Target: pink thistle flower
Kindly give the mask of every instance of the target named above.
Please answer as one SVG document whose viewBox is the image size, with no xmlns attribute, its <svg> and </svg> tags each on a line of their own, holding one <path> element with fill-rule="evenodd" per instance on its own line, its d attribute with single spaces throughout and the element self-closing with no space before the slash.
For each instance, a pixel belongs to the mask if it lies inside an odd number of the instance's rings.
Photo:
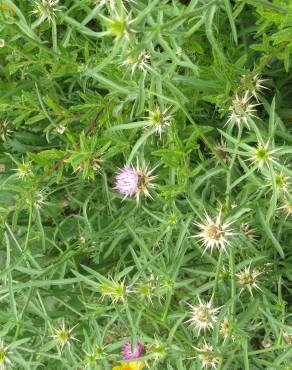
<svg viewBox="0 0 292 370">
<path fill-rule="evenodd" d="M 132 346 L 130 341 L 123 345 L 123 351 L 122 358 L 125 360 L 136 359 L 141 357 L 142 352 L 143 348 L 143 344 L 139 342 L 137 343 L 132 352 Z"/>
<path fill-rule="evenodd" d="M 139 176 L 139 172 L 129 165 L 125 165 L 118 173 L 115 178 L 116 180 L 116 184 L 115 189 L 117 189 L 120 193 L 124 195 L 125 197 L 132 196 L 137 193 L 138 189 Z"/>
<path fill-rule="evenodd" d="M 156 187 L 152 182 L 157 176 L 153 176 L 152 173 L 154 169 L 149 170 L 147 165 L 143 164 L 139 164 L 138 161 L 136 168 L 129 165 L 125 165 L 118 173 L 115 178 L 116 182 L 115 185 L 115 189 L 123 195 L 124 195 L 124 198 L 134 196 L 136 197 L 137 207 L 140 202 L 141 193 L 146 197 L 152 198 L 149 190 Z"/>
</svg>

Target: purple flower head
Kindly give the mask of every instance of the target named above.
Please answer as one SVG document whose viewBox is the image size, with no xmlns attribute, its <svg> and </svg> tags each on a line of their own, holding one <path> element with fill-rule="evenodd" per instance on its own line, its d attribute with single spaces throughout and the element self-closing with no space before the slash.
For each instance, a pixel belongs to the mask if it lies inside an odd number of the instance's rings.
<svg viewBox="0 0 292 370">
<path fill-rule="evenodd" d="M 138 189 L 139 177 L 139 172 L 129 165 L 125 165 L 118 173 L 115 178 L 116 179 L 115 188 L 116 189 L 122 194 L 126 197 L 131 196 L 132 196 L 137 193 Z"/>
<path fill-rule="evenodd" d="M 138 342 L 136 346 L 134 348 L 132 352 L 131 343 L 130 341 L 123 345 L 123 352 L 122 356 L 124 360 L 136 359 L 141 357 L 143 346 L 143 344 Z"/>
</svg>

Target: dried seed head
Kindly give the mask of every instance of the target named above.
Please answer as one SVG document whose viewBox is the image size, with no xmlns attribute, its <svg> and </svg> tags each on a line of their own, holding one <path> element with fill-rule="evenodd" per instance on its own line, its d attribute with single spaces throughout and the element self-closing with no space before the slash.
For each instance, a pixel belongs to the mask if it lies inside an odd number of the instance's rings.
<svg viewBox="0 0 292 370">
<path fill-rule="evenodd" d="M 34 2 L 35 8 L 32 12 L 32 13 L 37 15 L 40 19 L 41 23 L 47 19 L 49 23 L 56 17 L 56 13 L 59 11 L 58 6 L 59 0 L 37 0 Z"/>
<path fill-rule="evenodd" d="M 66 127 L 62 125 L 58 125 L 56 128 L 56 130 L 59 134 L 63 134 L 65 132 L 66 128 Z"/>
<path fill-rule="evenodd" d="M 263 273 L 256 270 L 251 270 L 250 265 L 249 267 L 245 267 L 244 271 L 240 271 L 242 272 L 236 274 L 237 279 L 238 283 L 242 286 L 241 293 L 245 288 L 249 291 L 251 295 L 253 295 L 252 291 L 253 289 L 257 289 L 261 290 L 257 283 L 257 277 Z"/>
<path fill-rule="evenodd" d="M 246 223 L 241 223 L 240 227 L 242 231 L 249 240 L 253 242 L 256 241 L 258 237 L 256 229 L 252 228 L 249 223 L 245 222 Z"/>
<path fill-rule="evenodd" d="M 202 230 L 198 234 L 193 236 L 195 238 L 199 238 L 205 248 L 204 253 L 207 249 L 211 249 L 211 253 L 214 248 L 223 248 L 226 253 L 226 248 L 230 243 L 228 238 L 234 234 L 230 228 L 229 228 L 232 222 L 228 223 L 223 223 L 221 219 L 221 212 L 220 210 L 215 220 L 212 220 L 210 216 L 205 212 L 206 222 L 203 224 L 195 222 L 194 224 Z"/>
<path fill-rule="evenodd" d="M 201 301 L 199 297 L 199 304 L 195 306 L 189 305 L 191 307 L 191 311 L 190 314 L 191 318 L 188 320 L 186 322 L 195 327 L 198 331 L 198 335 L 200 335 L 201 330 L 205 330 L 204 331 L 213 329 L 214 325 L 217 320 L 217 313 L 220 308 L 214 308 L 211 301 L 208 302 L 208 303 Z"/>
<path fill-rule="evenodd" d="M 225 125 L 225 126 L 229 124 L 233 125 L 236 124 L 239 128 L 241 125 L 245 125 L 248 129 L 250 129 L 248 121 L 248 117 L 251 116 L 255 116 L 254 113 L 257 109 L 253 109 L 259 104 L 250 104 L 251 94 L 250 96 L 249 91 L 246 91 L 243 97 L 239 97 L 236 93 L 229 108 L 229 117 Z"/>
<path fill-rule="evenodd" d="M 8 367 L 5 367 L 10 365 L 12 368 L 12 363 L 10 359 L 9 358 L 9 354 L 11 353 L 9 350 L 9 346 L 10 345 L 6 346 L 4 344 L 2 340 L 0 343 L 0 370 L 4 370 Z"/>
<path fill-rule="evenodd" d="M 285 332 L 284 331 L 283 336 L 284 341 L 288 344 L 292 344 L 292 334 L 287 332 Z"/>
<path fill-rule="evenodd" d="M 7 120 L 3 120 L 5 121 L 0 121 L 0 136 L 3 142 L 5 142 L 11 135 L 13 131 L 11 128 L 11 122 Z"/>
<path fill-rule="evenodd" d="M 230 162 L 231 161 L 231 157 L 229 153 L 227 151 L 227 146 L 226 142 L 221 139 L 221 140 L 219 143 L 215 144 L 213 149 L 214 151 L 220 159 L 226 163 Z M 217 157 L 216 161 L 216 165 L 217 165 L 221 162 L 220 161 Z"/>
<path fill-rule="evenodd" d="M 285 219 L 286 219 L 292 215 L 292 201 L 288 199 L 285 199 L 284 202 L 283 202 L 281 207 L 278 208 L 283 210 L 283 211 L 286 215 Z"/>
<path fill-rule="evenodd" d="M 249 91 L 250 94 L 258 101 L 259 93 L 263 93 L 263 90 L 268 90 L 268 88 L 263 85 L 264 82 L 270 80 L 268 79 L 264 79 L 258 74 L 248 74 L 250 75 L 245 75 L 241 76 L 240 81 L 242 85 L 244 90 Z"/>
<path fill-rule="evenodd" d="M 224 338 L 224 342 L 227 338 L 230 338 L 233 342 L 235 339 L 234 335 L 232 335 L 232 328 L 229 321 L 227 317 L 225 317 L 223 322 L 221 323 L 220 328 L 220 332 Z"/>
<path fill-rule="evenodd" d="M 219 359 L 215 356 L 213 348 L 211 345 L 209 345 L 205 342 L 204 346 L 201 349 L 197 348 L 198 351 L 201 352 L 197 357 L 201 362 L 202 364 L 202 368 L 206 369 L 211 368 L 216 369 Z"/>
<path fill-rule="evenodd" d="M 131 73 L 133 77 L 133 75 L 137 69 L 141 69 L 139 70 L 144 71 L 146 70 L 149 63 L 150 57 L 150 56 L 144 49 L 138 56 L 132 55 L 131 54 L 120 64 L 122 65 L 129 66 L 131 69 Z"/>
</svg>

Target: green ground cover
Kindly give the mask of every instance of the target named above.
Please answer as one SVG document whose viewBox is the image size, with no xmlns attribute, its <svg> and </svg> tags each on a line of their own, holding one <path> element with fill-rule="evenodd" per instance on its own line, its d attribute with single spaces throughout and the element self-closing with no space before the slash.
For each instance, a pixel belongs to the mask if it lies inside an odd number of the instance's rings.
<svg viewBox="0 0 292 370">
<path fill-rule="evenodd" d="M 292 41 L 292 0 L 0 0 L 0 276 L 0 369 L 28 369 L 176 370 L 217 369 L 224 370 L 291 369 L 292 353 L 292 191 L 291 186 L 292 98 L 291 63 Z"/>
</svg>

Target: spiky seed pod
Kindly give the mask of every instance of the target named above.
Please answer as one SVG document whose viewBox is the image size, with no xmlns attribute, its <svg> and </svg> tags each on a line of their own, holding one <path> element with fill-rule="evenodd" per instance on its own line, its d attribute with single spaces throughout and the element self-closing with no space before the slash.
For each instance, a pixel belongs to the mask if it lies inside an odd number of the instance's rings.
<svg viewBox="0 0 292 370">
<path fill-rule="evenodd" d="M 121 64 L 121 65 L 128 66 L 131 68 L 131 74 L 133 77 L 133 75 L 137 69 L 144 71 L 146 70 L 149 63 L 150 57 L 150 56 L 144 49 L 138 56 L 132 55 L 130 54 Z"/>
<path fill-rule="evenodd" d="M 2 340 L 0 343 L 0 370 L 5 370 L 7 367 L 8 366 L 12 367 L 12 363 L 10 359 L 9 358 L 9 354 L 11 354 L 11 352 L 9 350 L 9 345 L 7 346 L 5 346 Z"/>
<path fill-rule="evenodd" d="M 75 328 L 77 325 L 69 329 L 66 328 L 64 319 L 62 319 L 61 324 L 62 325 L 58 328 L 53 328 L 54 334 L 50 337 L 53 338 L 56 342 L 58 347 L 60 347 L 61 352 L 66 344 L 67 345 L 70 346 L 72 340 L 78 341 L 72 334 L 72 332 Z"/>
<path fill-rule="evenodd" d="M 230 243 L 228 238 L 234 235 L 234 232 L 230 229 L 230 225 L 234 222 L 224 223 L 222 221 L 222 215 L 220 210 L 215 220 L 213 220 L 205 211 L 205 219 L 206 217 L 205 223 L 199 223 L 195 222 L 194 224 L 201 230 L 198 234 L 193 236 L 195 238 L 199 238 L 205 248 L 204 252 L 209 249 L 213 250 L 214 247 L 218 249 L 222 248 L 225 252 L 227 247 Z"/>
<path fill-rule="evenodd" d="M 239 97 L 237 93 L 235 95 L 229 108 L 229 117 L 225 125 L 232 124 L 230 125 L 236 124 L 239 128 L 241 125 L 245 125 L 248 129 L 250 129 L 248 121 L 248 117 L 255 116 L 256 109 L 253 109 L 259 104 L 251 104 L 250 102 L 251 96 L 248 91 L 246 91 L 243 97 Z"/>
<path fill-rule="evenodd" d="M 283 202 L 281 207 L 279 207 L 280 210 L 284 210 L 282 211 L 286 214 L 285 219 L 286 219 L 292 215 L 292 201 L 288 199 L 285 199 Z"/>
<path fill-rule="evenodd" d="M 210 345 L 205 342 L 202 348 L 197 348 L 198 351 L 201 352 L 197 357 L 201 362 L 202 364 L 202 368 L 206 369 L 211 368 L 216 369 L 219 359 L 215 356 L 213 348 L 214 347 Z"/>
<path fill-rule="evenodd" d="M 126 286 L 124 281 L 117 282 L 112 279 L 112 281 L 107 284 L 108 283 L 99 284 L 98 288 L 101 295 L 101 299 L 102 301 L 105 297 L 109 297 L 112 301 L 114 303 L 120 302 L 124 302 L 128 293 L 130 292 L 129 287 Z"/>
<path fill-rule="evenodd" d="M 154 128 L 156 132 L 159 136 L 161 139 L 163 133 L 167 127 L 171 125 L 173 118 L 169 113 L 168 115 L 169 108 L 167 108 L 163 110 L 159 107 L 157 107 L 153 110 L 149 110 L 149 115 L 147 119 L 146 127 L 153 128 Z"/>
<path fill-rule="evenodd" d="M 245 289 L 249 291 L 252 296 L 253 294 L 252 289 L 260 289 L 257 282 L 257 277 L 263 273 L 256 270 L 251 270 L 251 269 L 250 265 L 249 267 L 244 267 L 246 268 L 242 271 L 236 274 L 237 279 L 238 283 L 242 286 L 240 293 Z"/>
<path fill-rule="evenodd" d="M 36 0 L 34 3 L 35 9 L 31 12 L 39 17 L 41 23 L 47 19 L 49 23 L 56 17 L 56 13 L 59 11 L 58 6 L 59 0 Z"/>
<path fill-rule="evenodd" d="M 216 308 L 212 306 L 212 302 L 211 301 L 207 302 L 202 301 L 198 297 L 199 303 L 199 304 L 195 306 L 188 304 L 190 306 L 191 310 L 190 315 L 190 319 L 186 321 L 186 323 L 190 323 L 191 326 L 195 326 L 195 327 L 198 331 L 198 335 L 200 335 L 201 330 L 205 330 L 204 331 L 213 329 L 215 322 L 216 324 L 217 318 L 217 313 L 220 308 Z"/>
</svg>

